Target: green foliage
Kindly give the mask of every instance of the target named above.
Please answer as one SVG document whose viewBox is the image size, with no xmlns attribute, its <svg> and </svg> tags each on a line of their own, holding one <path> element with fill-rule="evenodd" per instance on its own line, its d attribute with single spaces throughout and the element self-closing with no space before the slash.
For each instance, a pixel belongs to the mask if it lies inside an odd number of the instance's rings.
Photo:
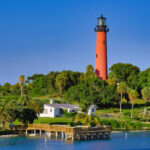
<svg viewBox="0 0 150 150">
<path fill-rule="evenodd" d="M 138 75 L 140 71 L 140 69 L 136 66 L 131 65 L 133 64 L 128 64 L 118 63 L 116 64 L 115 64 L 112 66 L 111 67 L 109 70 L 114 74 L 119 82 L 126 82 L 129 87 L 133 89 L 137 89 L 139 88 L 138 85 L 139 78 Z"/>
<path fill-rule="evenodd" d="M 5 89 L 9 94 L 11 89 L 11 84 L 7 82 L 3 85 L 3 89 Z"/>
<path fill-rule="evenodd" d="M 144 87 L 150 87 L 150 68 L 149 68 L 144 71 L 140 72 L 138 76 L 139 76 L 139 85 L 141 89 Z"/>
<path fill-rule="evenodd" d="M 98 117 L 95 115 L 89 115 L 81 113 L 76 114 L 73 118 L 73 120 L 72 120 L 74 124 L 79 125 L 83 124 L 81 125 L 83 125 L 95 127 L 96 125 L 100 125 L 100 121 Z"/>
<path fill-rule="evenodd" d="M 131 111 L 129 110 L 127 110 L 123 112 L 123 115 L 127 116 L 131 116 Z"/>
<path fill-rule="evenodd" d="M 85 80 L 84 82 L 83 82 L 79 84 L 68 89 L 68 90 L 63 96 L 64 99 L 68 102 L 77 102 L 81 104 L 81 105 L 84 104 L 86 105 L 86 107 L 92 104 L 102 105 L 101 104 L 101 103 L 105 105 L 104 101 L 103 101 L 107 96 L 107 91 L 105 91 L 107 84 L 106 82 L 100 79 L 96 78 L 94 79 Z M 111 90 L 108 88 L 107 90 L 109 91 L 114 91 L 113 87 Z M 114 98 L 113 95 L 112 97 Z M 112 92 L 111 94 L 113 94 Z"/>
<path fill-rule="evenodd" d="M 28 77 L 27 78 L 27 82 L 33 81 L 39 78 L 44 77 L 44 75 L 42 74 L 33 74 L 32 76 Z"/>
<path fill-rule="evenodd" d="M 150 87 L 144 87 L 141 92 L 143 97 L 145 101 L 150 101 Z"/>
<path fill-rule="evenodd" d="M 1 100 L 0 105 L 0 119 L 2 126 L 3 129 L 5 129 L 5 125 L 14 121 L 17 119 L 23 123 L 24 124 L 33 123 L 34 119 L 38 118 L 37 117 L 37 113 L 41 112 L 43 110 L 43 106 L 42 106 L 35 102 L 30 100 L 27 95 L 23 95 L 23 96 L 18 98 L 18 99 L 5 100 Z"/>
<path fill-rule="evenodd" d="M 87 80 L 97 78 L 97 76 L 94 71 L 94 67 L 92 65 L 88 65 L 86 68 L 86 71 L 84 75 L 84 80 Z"/>
<path fill-rule="evenodd" d="M 104 125 L 110 125 L 114 131 L 116 129 L 125 130 L 140 129 L 142 129 L 143 125 L 142 123 L 138 122 L 125 121 L 121 121 L 120 119 L 120 121 L 115 119 L 111 119 L 101 118 L 100 121 L 101 124 Z"/>
<path fill-rule="evenodd" d="M 56 78 L 56 85 L 60 90 L 60 95 L 61 97 L 62 93 L 63 90 L 67 84 L 67 79 L 68 81 L 66 72 L 61 72 Z"/>
<path fill-rule="evenodd" d="M 19 96 L 20 96 L 20 92 L 21 92 L 19 83 L 15 84 L 11 86 L 11 91 L 12 95 Z"/>
<path fill-rule="evenodd" d="M 36 119 L 35 113 L 37 114 L 43 111 L 43 104 L 49 102 L 47 99 L 51 97 L 60 98 L 59 95 L 63 97 L 58 101 L 61 102 L 63 101 L 68 103 L 79 104 L 82 109 L 82 111 L 87 112 L 88 108 L 93 104 L 97 105 L 100 109 L 108 107 L 106 108 L 114 107 L 112 110 L 115 114 L 114 109 L 119 110 L 115 108 L 118 107 L 120 98 L 118 94 L 122 95 L 120 103 L 124 103 L 122 107 L 127 108 L 131 105 L 129 101 L 127 86 L 131 89 L 135 89 L 139 95 L 143 97 L 147 102 L 150 99 L 146 97 L 144 93 L 144 89 L 149 89 L 150 85 L 150 68 L 144 71 L 140 72 L 139 68 L 131 64 L 118 63 L 112 66 L 110 70 L 109 76 L 107 82 L 100 79 L 95 74 L 93 65 L 88 65 L 85 73 L 79 72 L 68 71 L 56 72 L 52 71 L 46 75 L 42 74 L 34 74 L 33 76 L 27 77 L 27 80 L 25 82 L 25 78 L 22 74 L 19 79 L 19 83 L 13 85 L 6 83 L 0 87 L 0 100 L 6 102 L 2 110 L 5 123 L 6 122 L 11 122 L 16 118 L 24 122 L 30 122 L 28 118 L 26 117 L 26 113 L 31 113 Z M 140 102 L 136 102 L 135 107 L 140 107 L 145 105 L 143 100 Z M 145 90 L 148 96 L 150 90 Z M 38 100 L 35 97 L 41 97 L 42 100 Z M 70 115 L 67 117 L 72 117 L 69 113 L 65 115 Z M 22 98 L 19 97 L 22 91 Z M 7 118 L 4 114 L 8 114 Z M 22 113 L 22 115 L 20 116 L 17 115 Z M 26 121 L 22 118 L 27 118 Z M 117 87 L 117 85 L 120 81 L 120 83 Z M 30 99 L 34 97 L 34 100 Z M 147 115 L 145 114 L 145 120 Z M 31 122 L 33 121 L 31 117 Z M 81 122 L 77 122 L 80 124 Z M 25 96 L 28 95 L 29 97 Z M 149 103 L 146 104 L 149 105 Z"/>
<path fill-rule="evenodd" d="M 133 108 L 138 96 L 139 96 L 138 92 L 135 90 L 130 90 L 129 93 L 129 98 L 132 104 L 131 117 L 132 119 L 133 115 Z"/>
<path fill-rule="evenodd" d="M 118 80 L 116 75 L 112 72 L 110 72 L 108 77 L 107 81 L 109 85 L 116 85 L 117 84 L 117 80 Z"/>
<path fill-rule="evenodd" d="M 108 86 L 106 82 L 100 79 L 96 78 L 95 79 L 91 79 L 84 81 L 84 82 L 70 88 L 68 90 L 63 96 L 63 99 L 67 100 L 65 101 L 70 103 L 72 102 L 76 102 L 80 104 L 80 106 L 84 112 L 87 112 L 88 107 L 92 104 L 94 104 L 100 107 L 109 107 L 117 105 L 120 98 L 119 99 L 119 95 L 116 90 L 115 86 L 112 85 Z"/>
<path fill-rule="evenodd" d="M 71 112 L 67 113 L 69 112 L 64 112 L 63 116 L 67 118 L 68 116 L 68 118 L 71 117 L 75 116 L 77 114 L 75 112 Z"/>
<path fill-rule="evenodd" d="M 37 115 L 35 111 L 32 109 L 27 107 L 26 109 L 26 107 L 22 107 L 21 112 L 19 112 L 18 116 L 18 120 L 22 122 L 24 124 L 29 124 L 27 123 L 32 124 L 35 118 L 36 119 L 37 119 Z"/>
<path fill-rule="evenodd" d="M 8 130 L 3 130 L 5 131 L 0 131 L 0 135 L 7 135 L 14 134 L 14 131 Z"/>
<path fill-rule="evenodd" d="M 137 91 L 135 90 L 131 90 L 129 93 L 129 98 L 131 101 L 131 103 L 135 103 L 139 95 Z"/>
<path fill-rule="evenodd" d="M 117 87 L 117 89 L 118 93 L 123 94 L 127 93 L 127 90 L 128 88 L 125 82 L 120 82 Z"/>
<path fill-rule="evenodd" d="M 80 79 L 80 73 L 78 72 L 64 71 L 62 71 L 58 76 L 57 74 L 56 81 L 56 85 L 59 89 L 60 93 L 60 97 L 62 95 L 63 91 L 67 91 L 69 87 L 70 87 L 79 83 Z"/>
<path fill-rule="evenodd" d="M 123 104 L 127 104 L 127 99 L 124 97 L 123 96 L 122 103 Z"/>
<path fill-rule="evenodd" d="M 100 96 L 102 100 L 99 102 L 103 104 L 103 106 L 108 107 L 117 106 L 119 102 L 120 98 L 119 94 L 118 94 L 115 86 L 112 85 L 106 86 L 105 90 L 100 94 Z"/>
<path fill-rule="evenodd" d="M 34 120 L 34 123 L 37 124 L 66 124 L 66 125 L 70 123 L 71 121 L 72 123 L 72 118 L 68 117 L 58 117 L 54 118 L 44 117 L 38 117 L 38 119 Z"/>
<path fill-rule="evenodd" d="M 19 82 L 21 90 L 21 95 L 22 97 L 24 93 L 24 89 L 25 79 L 24 75 L 20 75 L 19 80 Z"/>
<path fill-rule="evenodd" d="M 49 95 L 50 97 L 61 95 L 60 93 L 64 93 L 68 91 L 71 87 L 73 87 L 77 85 L 86 87 L 85 86 L 86 83 L 92 83 L 91 81 L 97 80 L 97 77 L 94 72 L 94 68 L 92 65 L 88 65 L 85 73 L 79 72 L 68 71 L 56 72 L 52 71 L 46 75 L 42 74 L 33 74 L 33 75 L 29 77 L 28 76 L 26 81 L 25 82 L 25 78 L 22 74 L 19 79 L 19 83 L 12 85 L 8 83 L 6 83 L 2 86 L 0 86 L 0 96 L 9 96 L 13 95 L 15 96 L 19 96 L 21 92 L 22 92 L 29 95 L 33 97 Z M 113 65 L 110 69 L 110 71 L 109 76 L 107 81 L 109 85 L 114 85 L 115 87 L 117 82 L 126 82 L 126 83 L 130 88 L 138 90 L 139 93 L 141 89 L 142 88 L 146 86 L 149 87 L 150 79 L 150 69 L 140 72 L 139 68 L 131 64 L 127 64 L 120 63 Z M 102 90 L 104 91 L 105 89 L 109 91 L 107 87 Z M 105 84 L 105 88 L 107 86 L 106 82 Z M 75 91 L 77 95 L 77 93 L 79 91 Z M 78 100 L 80 98 L 77 98 L 77 102 Z M 111 99 L 113 98 L 109 98 L 107 99 Z M 110 100 L 106 100 L 107 102 Z M 101 91 L 100 89 L 99 94 Z M 89 87 L 92 88 L 92 86 Z"/>
<path fill-rule="evenodd" d="M 117 92 L 121 95 L 120 104 L 120 115 L 122 111 L 122 102 L 123 94 L 127 93 L 128 89 L 128 88 L 125 82 L 120 82 L 117 86 Z"/>
</svg>

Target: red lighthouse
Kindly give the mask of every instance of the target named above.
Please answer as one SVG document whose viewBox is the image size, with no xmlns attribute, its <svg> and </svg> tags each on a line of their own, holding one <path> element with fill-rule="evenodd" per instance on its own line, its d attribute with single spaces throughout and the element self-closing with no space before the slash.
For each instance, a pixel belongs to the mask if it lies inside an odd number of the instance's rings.
<svg viewBox="0 0 150 150">
<path fill-rule="evenodd" d="M 96 47 L 96 53 L 95 68 L 95 72 L 98 76 L 100 78 L 104 80 L 108 79 L 107 78 L 107 38 L 106 33 L 110 30 L 107 28 L 106 21 L 106 17 L 105 19 L 102 15 L 98 18 L 97 19 L 97 25 L 95 29 L 95 32 L 97 32 Z"/>
</svg>

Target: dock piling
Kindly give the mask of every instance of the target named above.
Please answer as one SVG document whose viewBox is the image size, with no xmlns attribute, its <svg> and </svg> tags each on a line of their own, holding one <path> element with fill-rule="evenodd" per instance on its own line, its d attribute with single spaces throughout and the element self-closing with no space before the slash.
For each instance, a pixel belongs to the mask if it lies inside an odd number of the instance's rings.
<svg viewBox="0 0 150 150">
<path fill-rule="evenodd" d="M 40 133 L 38 134 L 43 135 L 41 134 L 45 132 L 45 136 L 46 135 L 50 137 L 53 135 L 55 135 L 57 139 L 59 136 L 59 134 L 61 138 L 67 140 L 73 140 L 71 141 L 78 140 L 85 140 L 89 139 L 93 140 L 94 139 L 109 138 L 111 133 L 111 127 L 109 126 L 99 126 L 95 127 L 83 126 L 72 127 L 67 125 L 57 125 L 39 124 L 31 124 L 27 125 L 16 125 L 14 129 L 15 131 L 24 132 L 24 130 L 26 135 L 28 135 L 30 132 L 34 134 Z"/>
</svg>

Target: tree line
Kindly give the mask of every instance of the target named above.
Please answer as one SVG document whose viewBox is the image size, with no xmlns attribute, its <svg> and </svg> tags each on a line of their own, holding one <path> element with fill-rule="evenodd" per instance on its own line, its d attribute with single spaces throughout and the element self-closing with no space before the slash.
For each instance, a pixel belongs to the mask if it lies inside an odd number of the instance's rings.
<svg viewBox="0 0 150 150">
<path fill-rule="evenodd" d="M 20 75 L 18 79 L 18 83 L 12 85 L 9 83 L 5 83 L 0 86 L 0 96 L 1 100 L 0 105 L 0 118 L 3 129 L 7 122 L 12 122 L 17 119 L 23 123 L 23 124 L 32 123 L 34 119 L 36 119 L 38 113 L 42 112 L 43 108 L 43 102 L 39 101 L 32 100 L 33 97 L 49 95 L 47 96 L 52 97 L 61 97 L 62 102 L 79 104 L 82 110 L 86 112 L 90 105 L 94 104 L 101 108 L 102 107 L 106 108 L 115 107 L 120 107 L 120 115 L 122 111 L 122 104 L 125 100 L 128 103 L 130 100 L 132 109 L 131 116 L 132 119 L 134 105 L 138 98 L 143 98 L 145 101 L 145 106 L 143 116 L 144 117 L 146 113 L 146 105 L 150 100 L 150 68 L 142 71 L 136 66 L 129 64 L 118 63 L 113 65 L 110 69 L 109 75 L 107 81 L 98 78 L 94 71 L 94 67 L 91 65 L 87 65 L 85 73 L 81 72 L 66 71 L 58 72 L 51 71 L 51 72 L 45 75 L 43 74 L 35 74 L 26 78 L 24 75 Z M 8 99 L 3 99 L 4 97 L 8 97 Z"/>
<path fill-rule="evenodd" d="M 137 97 L 140 98 L 144 98 L 146 102 L 149 101 L 149 94 L 147 97 L 144 93 L 149 93 L 150 83 L 150 67 L 142 72 L 138 67 L 131 64 L 118 63 L 111 66 L 109 70 L 109 75 L 107 81 L 101 80 L 97 76 L 94 72 L 94 68 L 92 65 L 88 65 L 85 73 L 81 72 L 66 71 L 58 72 L 51 71 L 51 72 L 45 75 L 43 74 L 35 74 L 26 78 L 22 75 L 18 78 L 18 83 L 11 85 L 10 83 L 6 83 L 0 86 L 0 96 L 22 96 L 25 94 L 31 97 L 43 96 L 47 95 L 50 97 L 61 97 L 62 101 L 72 103 L 77 103 L 81 106 L 84 111 L 86 111 L 89 105 L 94 104 L 100 107 L 115 107 L 120 105 L 120 114 L 123 100 L 130 101 L 134 104 Z"/>
</svg>

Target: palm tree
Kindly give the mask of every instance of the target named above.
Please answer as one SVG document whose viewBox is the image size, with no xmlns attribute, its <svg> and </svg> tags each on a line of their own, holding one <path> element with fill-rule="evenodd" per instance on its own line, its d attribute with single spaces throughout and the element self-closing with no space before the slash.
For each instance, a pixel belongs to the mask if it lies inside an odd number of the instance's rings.
<svg viewBox="0 0 150 150">
<path fill-rule="evenodd" d="M 145 106 L 147 103 L 147 101 L 150 101 L 150 87 L 144 87 L 141 91 L 143 99 L 145 100 Z M 146 114 L 146 105 L 144 109 L 143 118 L 144 118 Z"/>
<path fill-rule="evenodd" d="M 129 94 L 129 98 L 132 104 L 131 117 L 132 119 L 133 117 L 133 111 L 134 103 L 136 102 L 137 98 L 139 95 L 137 91 L 135 90 L 130 90 Z"/>
<path fill-rule="evenodd" d="M 95 115 L 86 115 L 84 120 L 83 121 L 84 124 L 88 126 L 93 126 L 100 125 L 100 123 L 99 118 Z"/>
<path fill-rule="evenodd" d="M 89 65 L 86 67 L 86 71 L 84 75 L 84 79 L 87 80 L 93 78 L 97 78 L 97 76 L 94 71 L 94 67 L 91 65 Z"/>
<path fill-rule="evenodd" d="M 25 80 L 25 79 L 24 75 L 20 75 L 19 80 L 21 91 L 21 96 L 23 96 L 23 91 Z"/>
<path fill-rule="evenodd" d="M 128 90 L 126 83 L 124 82 L 122 82 L 118 84 L 117 88 L 117 92 L 121 95 L 120 106 L 120 115 L 122 111 L 122 102 L 123 94 L 127 93 L 127 88 Z"/>
<path fill-rule="evenodd" d="M 80 113 L 76 114 L 73 118 L 73 122 L 75 123 L 79 123 L 80 121 L 80 123 L 85 125 L 88 126 L 93 126 L 100 125 L 100 121 L 98 117 L 95 115 L 90 115 L 83 113 Z"/>
</svg>

